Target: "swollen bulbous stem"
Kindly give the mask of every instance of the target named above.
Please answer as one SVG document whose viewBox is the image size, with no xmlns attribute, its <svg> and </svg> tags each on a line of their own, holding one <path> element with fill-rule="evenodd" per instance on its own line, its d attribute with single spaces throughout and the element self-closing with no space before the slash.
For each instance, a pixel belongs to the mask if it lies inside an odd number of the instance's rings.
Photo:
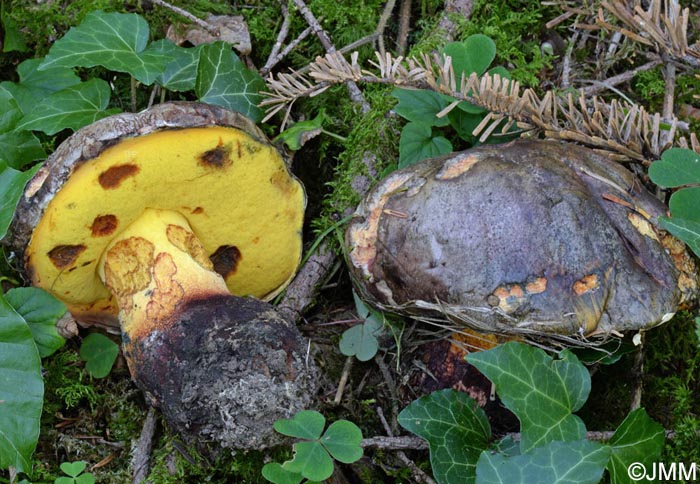
<svg viewBox="0 0 700 484">
<path fill-rule="evenodd" d="M 153 331 L 167 329 L 177 319 L 180 308 L 189 301 L 213 296 L 230 294 L 223 278 L 215 272 L 204 248 L 183 216 L 177 212 L 168 210 L 146 209 L 141 216 L 118 235 L 105 250 L 98 268 L 99 276 L 118 301 L 120 321 L 123 335 L 128 342 L 149 336 Z"/>
</svg>

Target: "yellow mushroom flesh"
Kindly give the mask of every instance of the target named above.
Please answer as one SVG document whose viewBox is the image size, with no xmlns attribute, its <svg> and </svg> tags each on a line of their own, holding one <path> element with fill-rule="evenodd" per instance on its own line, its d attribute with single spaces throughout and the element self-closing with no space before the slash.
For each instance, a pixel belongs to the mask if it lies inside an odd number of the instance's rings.
<svg viewBox="0 0 700 484">
<path fill-rule="evenodd" d="M 269 299 L 281 291 L 293 276 L 301 256 L 303 214 L 305 206 L 305 194 L 301 185 L 289 172 L 283 160 L 274 147 L 236 128 L 220 126 L 203 127 L 165 130 L 121 140 L 103 151 L 95 158 L 82 162 L 50 202 L 34 231 L 25 253 L 26 266 L 33 285 L 46 289 L 62 300 L 77 319 L 87 322 L 104 321 L 110 314 L 115 320 L 118 309 L 117 299 L 98 276 L 97 265 L 111 241 L 143 215 L 145 207 L 176 212 L 182 216 L 200 241 L 203 254 L 225 281 L 232 294 Z"/>
<path fill-rule="evenodd" d="M 207 256 L 203 246 L 183 216 L 174 211 L 146 209 L 140 217 L 110 242 L 99 263 L 98 273 L 105 285 L 117 299 L 120 310 L 119 317 L 123 333 L 129 342 L 146 337 L 155 331 L 167 330 L 178 318 L 179 308 L 192 300 L 230 294 L 223 277 L 213 270 L 213 265 Z"/>
</svg>

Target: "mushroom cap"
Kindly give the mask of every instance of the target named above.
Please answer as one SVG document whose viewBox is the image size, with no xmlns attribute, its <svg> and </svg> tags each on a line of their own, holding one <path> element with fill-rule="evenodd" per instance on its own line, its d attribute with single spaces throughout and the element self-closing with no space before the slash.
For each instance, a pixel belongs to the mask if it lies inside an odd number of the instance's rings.
<svg viewBox="0 0 700 484">
<path fill-rule="evenodd" d="M 658 228 L 657 219 L 667 208 L 652 196 L 628 170 L 587 148 L 556 142 L 521 140 L 502 145 L 484 146 L 440 158 L 427 160 L 389 175 L 368 196 L 358 209 L 346 235 L 351 269 L 361 292 L 380 308 L 409 315 L 437 317 L 481 330 L 504 333 L 584 335 L 643 329 L 664 322 L 697 295 L 698 273 L 684 246 Z"/>
<path fill-rule="evenodd" d="M 289 171 L 282 157 L 253 122 L 241 115 L 216 106 L 197 103 L 178 102 L 161 104 L 140 113 L 111 116 L 79 130 L 60 145 L 28 185 L 17 209 L 8 241 L 19 257 L 23 257 L 25 272 L 33 285 L 44 288 L 66 303 L 73 316 L 81 322 L 117 326 L 117 302 L 101 281 L 96 268 L 105 247 L 123 228 L 128 226 L 147 208 L 174 210 L 184 216 L 201 242 L 216 271 L 222 275 L 233 294 L 268 299 L 279 293 L 293 277 L 301 257 L 303 217 L 306 199 L 303 187 Z"/>
</svg>

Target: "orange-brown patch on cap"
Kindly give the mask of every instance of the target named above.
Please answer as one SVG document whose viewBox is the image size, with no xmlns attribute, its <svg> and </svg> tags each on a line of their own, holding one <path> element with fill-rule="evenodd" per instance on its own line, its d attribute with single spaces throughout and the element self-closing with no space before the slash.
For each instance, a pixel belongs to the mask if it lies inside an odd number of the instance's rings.
<svg viewBox="0 0 700 484">
<path fill-rule="evenodd" d="M 467 172 L 470 169 L 479 161 L 479 156 L 472 154 L 466 156 L 453 158 L 447 161 L 436 175 L 435 178 L 439 180 L 447 180 L 456 178 Z"/>
<path fill-rule="evenodd" d="M 544 277 L 538 277 L 534 278 L 529 278 L 526 284 L 525 289 L 528 294 L 538 294 L 542 293 L 547 290 L 547 286 L 548 280 Z"/>
<path fill-rule="evenodd" d="M 573 287 L 574 293 L 578 296 L 591 292 L 597 289 L 600 285 L 598 276 L 595 274 L 589 274 L 578 280 L 574 282 Z"/>
<path fill-rule="evenodd" d="M 233 162 L 230 157 L 232 149 L 231 144 L 225 145 L 220 137 L 217 146 L 204 152 L 199 157 L 198 161 L 201 166 L 209 168 L 224 168 L 231 165 Z"/>
<path fill-rule="evenodd" d="M 222 245 L 209 257 L 213 265 L 213 270 L 219 274 L 225 279 L 236 272 L 238 264 L 242 257 L 240 250 L 236 246 L 230 245 Z"/>
</svg>

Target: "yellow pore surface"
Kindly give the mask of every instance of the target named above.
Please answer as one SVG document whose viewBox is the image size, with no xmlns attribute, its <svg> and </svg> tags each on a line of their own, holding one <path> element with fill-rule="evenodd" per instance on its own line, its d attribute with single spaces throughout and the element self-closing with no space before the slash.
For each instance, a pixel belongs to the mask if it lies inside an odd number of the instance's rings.
<svg viewBox="0 0 700 484">
<path fill-rule="evenodd" d="M 33 284 L 46 289 L 65 302 L 77 318 L 95 313 L 117 313 L 116 303 L 97 273 L 97 265 L 106 246 L 148 208 L 171 210 L 183 215 L 233 294 L 269 298 L 280 292 L 294 274 L 301 256 L 303 214 L 305 205 L 305 193 L 299 182 L 291 176 L 279 154 L 272 146 L 258 142 L 242 131 L 225 127 L 206 127 L 162 131 L 121 141 L 79 167 L 49 204 L 42 219 L 34 232 L 26 254 L 27 268 Z"/>
</svg>

